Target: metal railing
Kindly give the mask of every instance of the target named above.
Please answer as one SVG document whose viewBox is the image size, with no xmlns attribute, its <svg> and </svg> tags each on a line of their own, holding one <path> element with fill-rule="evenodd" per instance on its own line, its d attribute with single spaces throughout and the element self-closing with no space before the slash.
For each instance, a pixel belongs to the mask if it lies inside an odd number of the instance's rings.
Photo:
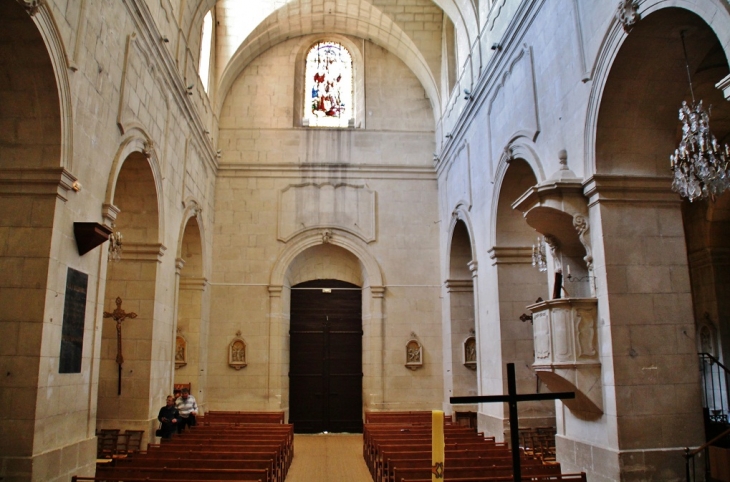
<svg viewBox="0 0 730 482">
<path fill-rule="evenodd" d="M 696 449 L 685 448 L 685 457 L 686 478 L 687 482 L 696 481 L 695 464 L 695 456 L 701 453 L 705 453 L 705 475 L 708 476 L 710 471 L 709 447 L 730 435 L 730 426 L 728 419 L 730 408 L 730 399 L 728 392 L 730 385 L 730 370 L 722 364 L 719 360 L 709 353 L 699 353 L 703 403 L 703 409 L 705 413 L 705 420 L 706 436 L 711 439 Z"/>
<path fill-rule="evenodd" d="M 699 353 L 701 377 L 703 397 L 703 408 L 706 409 L 709 416 L 709 422 L 716 423 L 728 424 L 728 417 L 730 409 L 730 404 L 728 394 L 728 388 L 730 385 L 730 370 L 722 364 L 719 360 L 709 353 Z"/>
</svg>

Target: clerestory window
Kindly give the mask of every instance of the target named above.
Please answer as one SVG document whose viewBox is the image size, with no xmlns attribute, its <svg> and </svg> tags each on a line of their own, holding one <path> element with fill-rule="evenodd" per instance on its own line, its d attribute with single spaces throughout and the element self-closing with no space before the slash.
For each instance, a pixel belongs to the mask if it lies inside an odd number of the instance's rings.
<svg viewBox="0 0 730 482">
<path fill-rule="evenodd" d="M 351 53 L 341 44 L 330 41 L 322 41 L 315 44 L 309 51 L 306 57 L 305 76 L 304 109 L 303 116 L 304 124 L 313 127 L 338 127 L 345 128 L 351 125 L 354 120 L 353 97 L 353 70 Z"/>
</svg>

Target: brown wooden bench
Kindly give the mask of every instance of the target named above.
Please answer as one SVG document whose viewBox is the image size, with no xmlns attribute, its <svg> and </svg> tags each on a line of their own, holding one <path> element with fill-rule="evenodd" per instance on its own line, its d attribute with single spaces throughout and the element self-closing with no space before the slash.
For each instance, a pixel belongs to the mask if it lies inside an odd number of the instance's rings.
<svg viewBox="0 0 730 482">
<path fill-rule="evenodd" d="M 466 467 L 474 465 L 481 466 L 495 466 L 506 465 L 511 466 L 512 462 L 512 457 L 510 452 L 501 453 L 483 454 L 467 451 L 446 452 L 445 465 L 449 467 Z M 398 467 L 402 468 L 417 467 L 431 467 L 432 455 L 430 452 L 412 452 L 410 453 L 396 453 L 392 455 L 386 455 L 385 463 L 383 465 L 382 474 L 375 480 L 386 481 L 394 481 L 393 467 Z M 541 460 L 530 458 L 524 455 L 521 458 L 522 466 L 533 465 L 542 465 Z"/>
<path fill-rule="evenodd" d="M 381 412 L 365 411 L 365 423 L 393 423 L 424 422 L 431 423 L 432 419 L 432 411 L 427 411 L 387 411 Z M 451 415 L 445 415 L 445 423 L 451 423 L 452 419 Z"/>
<path fill-rule="evenodd" d="M 285 420 L 285 413 L 282 411 L 273 412 L 259 411 L 260 412 L 252 411 L 243 412 L 233 411 L 208 411 L 202 419 L 204 425 L 223 423 L 263 423 L 284 424 Z"/>
<path fill-rule="evenodd" d="M 187 458 L 164 458 L 146 457 L 131 457 L 113 460 L 112 467 L 119 468 L 160 468 L 203 469 L 230 469 L 234 470 L 247 469 L 265 469 L 267 473 L 265 480 L 269 482 L 279 482 L 279 475 L 277 472 L 272 459 L 220 459 L 198 458 L 193 459 Z"/>
<path fill-rule="evenodd" d="M 522 477 L 522 482 L 587 482 L 586 473 L 582 473 L 537 475 L 527 475 Z M 511 474 L 510 476 L 488 477 L 465 477 L 449 478 L 447 482 L 512 482 L 514 478 Z M 431 482 L 431 477 L 420 479 L 403 479 L 397 482 Z"/>
<path fill-rule="evenodd" d="M 285 467 L 277 463 L 278 452 L 274 451 L 260 451 L 243 452 L 194 451 L 183 452 L 179 451 L 155 451 L 138 455 L 136 457 L 142 456 L 148 459 L 158 460 L 181 459 L 196 461 L 201 460 L 233 460 L 237 461 L 258 460 L 269 460 L 273 466 L 275 480 L 283 481 L 286 475 Z"/>
<path fill-rule="evenodd" d="M 96 478 L 107 478 L 112 477 L 126 481 L 130 478 L 135 478 L 139 479 L 152 478 L 166 480 L 174 480 L 185 478 L 192 480 L 256 480 L 265 481 L 267 477 L 267 473 L 266 469 L 200 469 L 178 468 L 169 468 L 157 467 L 153 468 L 137 467 L 117 467 L 97 466 Z"/>
<path fill-rule="evenodd" d="M 72 476 L 72 482 L 150 482 L 167 482 L 171 479 L 149 478 L 135 478 L 110 476 L 98 477 L 76 476 Z M 260 479 L 239 478 L 241 479 L 209 479 L 205 482 L 230 482 L 233 480 L 236 482 L 264 482 Z M 176 482 L 197 482 L 198 479 L 190 479 L 187 478 L 183 479 L 176 479 Z"/>
<path fill-rule="evenodd" d="M 444 466 L 444 480 L 449 481 L 458 478 L 481 477 L 507 477 L 512 476 L 513 472 L 512 464 L 507 465 L 486 467 L 456 467 Z M 405 468 L 393 467 L 393 476 L 395 481 L 400 482 L 405 479 L 428 479 L 431 475 L 431 466 L 420 468 Z M 558 464 L 549 466 L 538 465 L 521 467 L 523 476 L 544 475 L 561 475 L 560 471 L 560 467 Z"/>
</svg>

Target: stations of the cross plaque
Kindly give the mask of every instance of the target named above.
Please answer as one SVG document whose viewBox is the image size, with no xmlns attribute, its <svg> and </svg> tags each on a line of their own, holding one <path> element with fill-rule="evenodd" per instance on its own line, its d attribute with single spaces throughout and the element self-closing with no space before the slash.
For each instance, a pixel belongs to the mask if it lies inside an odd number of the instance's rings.
<svg viewBox="0 0 730 482">
<path fill-rule="evenodd" d="M 516 482 L 521 482 L 521 472 L 519 442 L 518 416 L 517 405 L 518 402 L 563 399 L 571 399 L 575 398 L 575 392 L 569 392 L 548 393 L 540 394 L 517 394 L 516 389 L 515 367 L 513 363 L 507 363 L 508 395 L 474 396 L 450 397 L 450 404 L 467 404 L 482 403 L 505 402 L 509 403 L 509 413 L 513 469 L 513 480 Z"/>
<path fill-rule="evenodd" d="M 116 322 L 117 344 L 117 351 L 116 362 L 118 365 L 118 395 L 121 395 L 122 365 L 124 361 L 122 353 L 122 322 L 128 318 L 133 319 L 137 317 L 137 314 L 132 312 L 127 313 L 121 308 L 122 302 L 121 298 L 117 297 L 115 302 L 116 304 L 116 309 L 112 312 L 103 312 L 103 318 L 111 318 Z"/>
</svg>

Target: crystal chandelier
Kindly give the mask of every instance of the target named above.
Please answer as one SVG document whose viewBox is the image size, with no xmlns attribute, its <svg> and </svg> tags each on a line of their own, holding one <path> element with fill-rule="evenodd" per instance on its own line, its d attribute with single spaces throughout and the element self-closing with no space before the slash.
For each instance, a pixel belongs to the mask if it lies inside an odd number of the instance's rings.
<svg viewBox="0 0 730 482">
<path fill-rule="evenodd" d="M 123 237 L 120 231 L 116 231 L 109 235 L 109 252 L 108 261 L 113 261 L 117 262 L 121 260 L 122 248 L 122 239 Z M 112 229 L 114 226 L 112 224 Z"/>
<path fill-rule="evenodd" d="M 532 246 L 532 266 L 537 267 L 540 272 L 543 272 L 547 270 L 546 245 L 544 238 L 541 240 L 538 236 L 537 241 L 538 244 Z"/>
<path fill-rule="evenodd" d="M 672 189 L 691 202 L 698 199 L 714 198 L 730 188 L 730 174 L 729 170 L 730 150 L 727 145 L 720 145 L 710 130 L 709 125 L 710 113 L 703 108 L 702 100 L 695 102 L 684 39 L 684 31 L 681 35 L 692 101 L 691 105 L 684 101 L 679 111 L 679 119 L 682 123 L 682 138 L 678 147 L 670 157 L 671 168 L 674 173 Z"/>
</svg>

